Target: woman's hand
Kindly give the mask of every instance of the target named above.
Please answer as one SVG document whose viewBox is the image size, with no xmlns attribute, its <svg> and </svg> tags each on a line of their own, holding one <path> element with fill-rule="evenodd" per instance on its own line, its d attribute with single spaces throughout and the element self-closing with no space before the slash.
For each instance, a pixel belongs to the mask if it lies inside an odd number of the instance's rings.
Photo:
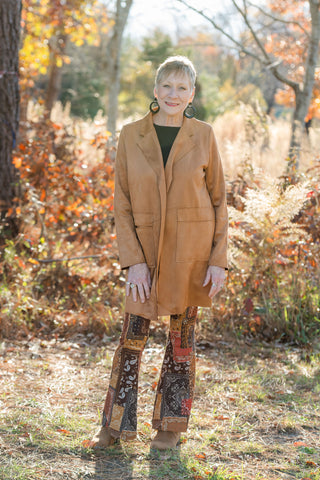
<svg viewBox="0 0 320 480">
<path fill-rule="evenodd" d="M 129 267 L 127 280 L 126 285 L 126 296 L 128 296 L 132 293 L 134 303 L 138 301 L 138 294 L 142 303 L 144 303 L 146 299 L 150 299 L 151 279 L 150 272 L 148 267 L 146 263 L 141 263 Z"/>
<path fill-rule="evenodd" d="M 226 274 L 226 273 L 225 269 L 220 267 L 214 266 L 209 266 L 207 270 L 206 276 L 204 281 L 203 286 L 204 287 L 209 284 L 210 280 L 212 284 L 208 295 L 211 299 L 219 292 L 223 285 L 225 280 Z"/>
</svg>

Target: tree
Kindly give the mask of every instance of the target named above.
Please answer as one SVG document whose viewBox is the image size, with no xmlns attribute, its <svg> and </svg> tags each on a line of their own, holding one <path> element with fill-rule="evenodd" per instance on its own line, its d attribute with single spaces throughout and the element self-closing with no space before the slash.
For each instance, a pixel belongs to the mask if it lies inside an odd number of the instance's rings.
<svg viewBox="0 0 320 480">
<path fill-rule="evenodd" d="M 25 0 L 24 9 L 22 13 L 23 19 L 23 45 L 20 53 L 21 63 L 23 67 L 23 87 L 32 87 L 34 83 L 33 79 L 37 77 L 48 73 L 48 79 L 45 100 L 45 109 L 49 114 L 59 95 L 61 86 L 63 65 L 72 62 L 66 52 L 66 47 L 69 42 L 79 47 L 85 43 L 92 44 L 99 44 L 99 38 L 96 19 L 99 18 L 99 22 L 104 24 L 102 31 L 107 31 L 109 25 L 105 8 L 95 0 Z"/>
<path fill-rule="evenodd" d="M 266 48 L 269 51 L 276 51 L 278 56 L 286 66 L 287 74 L 291 79 L 297 81 L 300 85 L 305 75 L 305 65 L 309 42 L 308 25 L 309 20 L 306 15 L 305 8 L 305 2 L 300 2 L 297 6 L 296 2 L 290 3 L 277 1 L 269 3 L 273 13 L 278 16 L 285 14 L 290 15 L 293 21 L 291 30 L 274 32 L 267 37 Z M 320 117 L 320 68 L 316 68 L 315 73 L 315 78 L 311 100 L 309 106 L 307 117 L 311 119 L 315 117 Z M 287 85 L 282 84 L 282 88 L 277 91 L 276 102 L 294 108 L 295 104 L 295 91 Z M 287 35 L 287 41 L 283 42 L 283 35 Z M 284 30 L 285 25 L 281 28 Z"/>
<path fill-rule="evenodd" d="M 107 71 L 107 76 L 106 80 L 108 85 L 107 90 L 108 101 L 107 105 L 108 129 L 114 136 L 116 129 L 116 124 L 118 113 L 118 97 L 120 89 L 120 55 L 124 31 L 132 4 L 133 4 L 133 0 L 116 0 L 116 3 L 114 15 L 114 24 L 112 33 L 106 47 L 106 55 L 105 60 Z"/>
<path fill-rule="evenodd" d="M 269 2 L 268 7 L 263 8 L 253 4 L 248 0 L 230 0 L 244 24 L 251 41 L 248 47 L 247 37 L 238 40 L 215 20 L 203 11 L 193 6 L 185 0 L 176 0 L 197 13 L 210 22 L 212 26 L 223 34 L 240 53 L 253 57 L 273 74 L 275 78 L 292 89 L 294 93 L 295 103 L 292 121 L 292 130 L 289 154 L 297 166 L 301 144 L 304 122 L 309 107 L 315 80 L 316 67 L 319 53 L 320 29 L 320 0 L 295 1 L 283 0 L 274 0 Z M 293 77 L 283 65 L 284 61 L 277 49 L 270 49 L 265 37 L 269 28 L 281 25 L 286 27 L 286 39 L 282 39 L 282 45 L 288 45 L 288 31 L 294 38 L 298 29 L 305 38 L 306 49 L 303 56 L 303 71 L 302 78 Z M 264 21 L 261 29 L 261 22 L 262 17 Z M 259 13 L 260 26 L 257 19 Z"/>
<path fill-rule="evenodd" d="M 21 0 L 1 0 L 0 5 L 0 199 L 1 217 L 3 218 L 13 203 L 13 199 L 18 195 L 18 178 L 17 171 L 12 162 L 12 151 L 17 141 L 19 122 L 19 98 L 18 58 L 20 35 L 21 7 Z"/>
</svg>

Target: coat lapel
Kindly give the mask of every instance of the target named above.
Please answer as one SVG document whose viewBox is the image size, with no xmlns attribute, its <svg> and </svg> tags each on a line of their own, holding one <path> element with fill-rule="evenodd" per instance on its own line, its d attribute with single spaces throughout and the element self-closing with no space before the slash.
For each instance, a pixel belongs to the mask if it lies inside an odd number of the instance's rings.
<svg viewBox="0 0 320 480">
<path fill-rule="evenodd" d="M 153 126 L 152 118 L 150 113 L 144 117 L 142 125 L 139 133 L 140 137 L 138 141 L 138 145 L 141 150 L 159 179 L 164 173 L 162 155 L 161 149 L 158 141 L 156 132 Z"/>
<path fill-rule="evenodd" d="M 173 165 L 181 159 L 195 147 L 195 144 L 193 138 L 194 135 L 192 125 L 192 121 L 185 118 L 183 124 L 176 138 L 169 155 L 167 163 L 165 168 L 166 190 L 168 192 L 172 182 L 173 176 L 172 178 Z"/>
<path fill-rule="evenodd" d="M 158 266 L 160 261 L 160 257 L 162 249 L 165 224 L 166 204 L 166 185 L 162 154 L 161 150 L 155 129 L 153 125 L 152 114 L 150 113 L 144 117 L 139 134 L 140 136 L 138 142 L 139 147 L 155 172 L 157 176 L 161 207 L 160 218 L 161 216 L 158 253 L 157 264 L 157 268 L 154 277 L 156 281 L 158 276 Z M 153 290 L 158 288 L 157 281 L 152 286 Z"/>
</svg>

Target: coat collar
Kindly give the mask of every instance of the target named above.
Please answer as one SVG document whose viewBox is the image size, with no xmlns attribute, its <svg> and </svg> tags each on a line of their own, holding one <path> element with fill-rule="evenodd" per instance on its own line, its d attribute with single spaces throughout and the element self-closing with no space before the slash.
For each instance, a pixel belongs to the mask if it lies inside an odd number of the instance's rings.
<svg viewBox="0 0 320 480">
<path fill-rule="evenodd" d="M 150 112 L 140 120 L 140 127 L 138 144 L 154 170 L 159 178 L 163 172 L 163 162 L 161 149 L 159 144 L 154 126 L 153 127 L 152 113 Z M 169 155 L 165 169 L 166 190 L 168 191 L 172 182 L 172 174 L 173 164 L 181 159 L 191 150 L 195 147 L 194 136 L 195 119 L 188 119 L 184 117 L 183 123 L 176 138 Z"/>
</svg>

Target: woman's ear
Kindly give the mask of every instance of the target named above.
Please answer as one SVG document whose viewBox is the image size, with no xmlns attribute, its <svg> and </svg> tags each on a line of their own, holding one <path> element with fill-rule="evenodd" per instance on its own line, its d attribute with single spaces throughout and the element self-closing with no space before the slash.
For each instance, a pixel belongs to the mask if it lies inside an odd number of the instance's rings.
<svg viewBox="0 0 320 480">
<path fill-rule="evenodd" d="M 193 100 L 195 95 L 195 87 L 194 85 L 190 98 L 189 102 L 190 104 Z"/>
<path fill-rule="evenodd" d="M 157 98 L 157 91 L 155 86 L 154 89 L 154 97 Z"/>
</svg>

